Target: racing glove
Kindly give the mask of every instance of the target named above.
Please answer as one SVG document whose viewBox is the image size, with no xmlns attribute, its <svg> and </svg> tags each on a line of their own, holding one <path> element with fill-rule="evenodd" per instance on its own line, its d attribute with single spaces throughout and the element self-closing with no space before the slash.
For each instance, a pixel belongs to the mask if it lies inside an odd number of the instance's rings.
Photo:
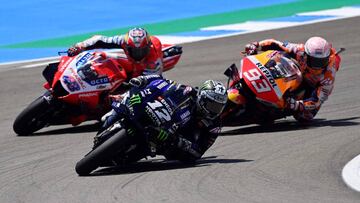
<svg viewBox="0 0 360 203">
<path fill-rule="evenodd" d="M 293 111 L 301 111 L 305 108 L 304 107 L 303 101 L 299 100 L 297 100 L 293 98 L 289 97 L 291 98 L 287 98 L 286 100 L 287 104 L 287 108 Z"/>
<path fill-rule="evenodd" d="M 143 76 L 140 76 L 130 79 L 129 83 L 131 86 L 141 88 L 143 86 L 147 83 L 147 79 Z"/>
<path fill-rule="evenodd" d="M 257 42 L 253 42 L 248 44 L 245 46 L 245 54 L 248 55 L 252 55 L 257 54 L 259 46 L 259 43 Z"/>
<path fill-rule="evenodd" d="M 141 88 L 148 84 L 150 82 L 157 79 L 162 79 L 162 77 L 163 76 L 159 75 L 153 74 L 155 75 L 144 75 L 140 76 L 130 79 L 129 83 L 131 86 Z"/>
<path fill-rule="evenodd" d="M 67 52 L 68 56 L 73 57 L 71 56 L 75 56 L 82 52 L 84 49 L 82 47 L 78 46 L 73 46 L 71 47 L 67 50 Z"/>
<path fill-rule="evenodd" d="M 176 144 L 177 148 L 178 148 L 184 151 L 189 153 L 196 158 L 200 158 L 202 155 L 199 151 L 199 146 L 186 139 L 181 137 L 178 137 Z"/>
</svg>

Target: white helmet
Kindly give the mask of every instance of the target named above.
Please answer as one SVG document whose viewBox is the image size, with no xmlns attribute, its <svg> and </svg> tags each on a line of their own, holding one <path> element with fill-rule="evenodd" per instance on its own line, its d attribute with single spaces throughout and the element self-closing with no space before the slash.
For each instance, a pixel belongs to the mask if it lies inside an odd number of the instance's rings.
<svg viewBox="0 0 360 203">
<path fill-rule="evenodd" d="M 331 46 L 324 38 L 318 37 L 311 37 L 306 41 L 305 46 L 305 53 L 307 56 L 307 64 L 309 68 L 316 69 L 321 69 L 325 68 L 328 64 L 330 55 L 331 47 Z"/>
</svg>

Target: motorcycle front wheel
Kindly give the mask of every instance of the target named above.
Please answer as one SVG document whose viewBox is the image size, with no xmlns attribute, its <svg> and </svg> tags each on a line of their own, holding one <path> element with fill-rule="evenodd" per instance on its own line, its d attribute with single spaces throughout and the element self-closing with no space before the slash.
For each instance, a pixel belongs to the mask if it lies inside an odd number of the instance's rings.
<svg viewBox="0 0 360 203">
<path fill-rule="evenodd" d="M 52 115 L 53 114 L 53 110 L 51 110 L 51 105 L 44 97 L 43 95 L 35 100 L 29 105 L 19 114 L 15 120 L 13 125 L 13 129 L 15 133 L 21 136 L 24 136 L 29 135 L 36 131 L 37 131 L 44 127 L 49 123 L 49 119 Z"/>
<path fill-rule="evenodd" d="M 129 138 L 128 137 L 125 129 L 122 129 L 116 133 L 107 140 L 97 147 L 91 151 L 83 158 L 76 164 L 75 169 L 78 175 L 80 176 L 84 176 L 88 175 L 93 171 L 99 167 L 104 161 L 109 160 L 119 153 L 119 151 L 126 149 L 128 145 Z"/>
</svg>

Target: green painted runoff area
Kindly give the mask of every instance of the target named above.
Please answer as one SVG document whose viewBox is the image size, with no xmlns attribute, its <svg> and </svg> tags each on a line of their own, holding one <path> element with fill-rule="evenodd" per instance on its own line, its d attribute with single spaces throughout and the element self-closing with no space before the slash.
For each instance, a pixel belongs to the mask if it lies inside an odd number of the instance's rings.
<svg viewBox="0 0 360 203">
<path fill-rule="evenodd" d="M 316 11 L 360 4 L 360 0 L 299 0 L 299 1 L 277 5 L 246 9 L 223 13 L 175 20 L 159 23 L 139 25 L 135 25 L 146 28 L 152 35 L 170 35 L 176 33 L 186 32 L 199 30 L 201 28 L 211 26 L 215 26 L 228 24 L 239 23 L 251 20 L 260 20 L 272 18 L 290 16 L 302 12 Z M 125 33 L 131 26 L 89 33 L 58 38 L 47 39 L 1 46 L 0 48 L 43 48 L 66 47 L 90 37 L 96 34 L 99 34 L 109 36 L 117 35 Z"/>
</svg>

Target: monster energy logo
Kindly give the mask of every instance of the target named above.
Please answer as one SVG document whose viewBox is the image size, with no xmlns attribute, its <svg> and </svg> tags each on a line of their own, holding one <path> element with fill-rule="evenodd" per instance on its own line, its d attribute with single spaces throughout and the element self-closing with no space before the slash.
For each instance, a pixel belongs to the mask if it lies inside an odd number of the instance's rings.
<svg viewBox="0 0 360 203">
<path fill-rule="evenodd" d="M 200 89 L 211 89 L 211 85 L 209 81 L 206 81 L 201 87 Z"/>
<path fill-rule="evenodd" d="M 141 98 L 139 94 L 134 94 L 136 95 L 132 95 L 130 99 L 130 106 L 132 106 L 132 105 L 141 103 Z"/>
<path fill-rule="evenodd" d="M 165 131 L 161 129 L 159 133 L 157 138 L 161 141 L 163 141 L 167 139 L 168 135 L 169 134 Z"/>
<path fill-rule="evenodd" d="M 135 132 L 134 129 L 130 128 L 127 129 L 127 134 L 131 136 L 133 136 Z"/>
</svg>

